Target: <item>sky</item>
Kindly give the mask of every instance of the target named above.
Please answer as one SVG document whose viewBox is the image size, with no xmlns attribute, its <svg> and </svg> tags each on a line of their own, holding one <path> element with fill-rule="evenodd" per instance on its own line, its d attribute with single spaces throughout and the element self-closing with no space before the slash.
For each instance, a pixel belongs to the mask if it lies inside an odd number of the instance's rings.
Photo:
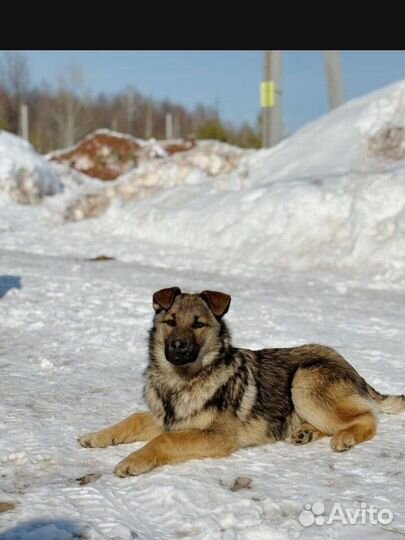
<svg viewBox="0 0 405 540">
<path fill-rule="evenodd" d="M 112 94 L 132 85 L 143 93 L 157 99 L 168 99 L 190 108 L 199 103 L 217 107 L 222 118 L 240 125 L 244 120 L 255 124 L 260 110 L 259 91 L 263 68 L 263 51 L 76 51 L 24 51 L 28 57 L 33 83 L 45 81 L 54 84 L 70 65 L 81 66 L 87 88 L 94 94 L 101 92 Z M 283 121 L 286 134 L 290 133 L 328 111 L 328 100 L 322 51 L 284 51 L 283 56 Z M 367 93 L 403 78 L 405 74 L 405 51 L 342 51 L 342 63 L 345 98 L 350 99 Z"/>
</svg>

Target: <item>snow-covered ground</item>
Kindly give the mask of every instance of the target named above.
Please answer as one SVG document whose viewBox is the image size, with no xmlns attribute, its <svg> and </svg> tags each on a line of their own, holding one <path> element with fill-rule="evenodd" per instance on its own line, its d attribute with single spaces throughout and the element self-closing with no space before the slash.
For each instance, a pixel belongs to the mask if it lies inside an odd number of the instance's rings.
<svg viewBox="0 0 405 540">
<path fill-rule="evenodd" d="M 0 540 L 142 539 L 159 540 L 187 538 L 211 540 L 324 539 L 396 539 L 405 534 L 404 451 L 405 416 L 381 416 L 377 437 L 345 454 L 333 454 L 326 439 L 299 448 L 285 443 L 241 450 L 225 460 L 210 459 L 157 469 L 140 477 L 120 479 L 112 475 L 113 466 L 140 444 L 90 450 L 79 447 L 75 437 L 113 422 L 142 407 L 142 373 L 147 361 L 147 331 L 152 317 L 151 296 L 155 289 L 175 285 L 192 292 L 211 288 L 228 292 L 234 297 L 228 319 L 236 345 L 254 348 L 320 342 L 336 347 L 380 392 L 404 393 L 404 224 L 405 176 L 400 129 L 405 123 L 403 82 L 346 105 L 307 127 L 272 150 L 245 153 L 229 171 L 208 174 L 200 164 L 187 161 L 182 183 L 162 184 L 162 172 L 156 168 L 157 187 L 149 196 L 124 198 L 118 189 L 111 197 L 112 204 L 102 216 L 74 223 L 62 223 L 68 205 L 98 183 L 44 161 L 16 138 L 0 133 L 9 164 L 0 163 L 0 278 L 0 503 L 13 502 L 16 508 L 0 514 Z M 13 170 L 28 169 L 34 161 L 45 167 L 44 179 L 54 175 L 54 186 L 63 186 L 64 192 L 34 205 L 19 205 L 10 199 Z M 300 512 L 314 502 L 323 503 L 326 517 L 337 502 L 344 512 L 377 508 L 392 512 L 393 522 L 349 524 L 338 523 L 307 526 Z M 183 167 L 180 153 L 155 165 L 179 171 Z M 387 129 L 397 137 L 395 151 L 381 152 L 381 144 L 392 145 L 392 137 L 380 135 Z M 250 488 L 231 490 L 237 476 L 252 479 Z M 117 183 L 136 183 L 137 171 Z M 97 255 L 115 256 L 116 260 L 90 261 Z M 90 482 L 82 486 L 76 479 L 91 474 Z M 149 170 L 148 182 L 153 183 L 153 170 Z"/>
</svg>

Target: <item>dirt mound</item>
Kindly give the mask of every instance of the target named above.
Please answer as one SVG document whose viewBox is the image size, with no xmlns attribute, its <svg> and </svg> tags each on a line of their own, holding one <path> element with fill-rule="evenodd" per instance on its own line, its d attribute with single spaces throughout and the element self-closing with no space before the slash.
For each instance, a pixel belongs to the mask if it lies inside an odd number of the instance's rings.
<svg viewBox="0 0 405 540">
<path fill-rule="evenodd" d="M 166 157 L 175 153 L 187 151 L 193 148 L 196 144 L 195 140 L 170 140 L 157 142 L 153 139 L 147 141 L 123 134 L 104 129 L 100 129 L 90 134 L 74 146 L 65 150 L 60 150 L 50 153 L 47 157 L 51 160 L 64 163 L 75 169 L 92 177 L 107 181 L 115 180 L 119 176 L 136 167 L 140 161 Z"/>
<path fill-rule="evenodd" d="M 139 152 L 143 145 L 143 141 L 139 141 L 132 137 L 106 130 L 97 130 L 87 136 L 73 147 L 63 150 L 56 151 L 47 155 L 50 160 L 66 163 L 71 167 L 90 176 L 109 181 L 114 179 L 136 166 L 138 158 Z"/>
</svg>

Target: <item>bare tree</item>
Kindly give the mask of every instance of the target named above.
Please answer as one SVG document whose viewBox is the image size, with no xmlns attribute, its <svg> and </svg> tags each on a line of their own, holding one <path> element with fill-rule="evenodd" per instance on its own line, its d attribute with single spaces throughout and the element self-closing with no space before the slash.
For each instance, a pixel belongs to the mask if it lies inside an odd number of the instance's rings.
<svg viewBox="0 0 405 540">
<path fill-rule="evenodd" d="M 232 143 L 250 147 L 258 145 L 257 126 L 234 126 L 228 123 L 222 123 L 215 108 L 200 105 L 193 111 L 188 110 L 183 106 L 174 102 L 156 100 L 142 94 L 133 86 L 111 95 L 107 94 L 90 95 L 86 88 L 86 84 L 81 69 L 75 65 L 65 69 L 56 84 L 44 83 L 30 86 L 28 64 L 25 56 L 20 52 L 0 52 L 0 128 L 18 132 L 18 118 L 22 103 L 26 103 L 29 109 L 30 131 L 30 140 L 39 151 L 44 152 L 72 145 L 86 134 L 101 127 L 124 131 L 138 137 L 149 137 L 164 138 L 166 134 L 166 119 L 169 112 L 172 116 L 172 129 L 174 137 L 183 137 L 192 134 L 202 134 L 201 130 L 212 136 L 216 135 Z"/>
<path fill-rule="evenodd" d="M 59 133 L 60 145 L 65 147 L 73 145 L 78 136 L 82 135 L 81 131 L 85 120 L 85 96 L 86 92 L 83 73 L 80 67 L 76 65 L 70 65 L 66 73 L 60 76 L 56 98 L 56 104 L 54 118 L 57 125 Z"/>
</svg>

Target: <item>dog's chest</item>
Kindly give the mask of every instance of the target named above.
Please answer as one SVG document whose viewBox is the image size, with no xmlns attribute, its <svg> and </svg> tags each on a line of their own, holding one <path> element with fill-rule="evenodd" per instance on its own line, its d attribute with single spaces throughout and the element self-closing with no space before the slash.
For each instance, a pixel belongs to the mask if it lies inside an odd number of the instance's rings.
<svg viewBox="0 0 405 540">
<path fill-rule="evenodd" d="M 203 429 L 209 426 L 212 422 L 216 412 L 206 407 L 218 389 L 226 380 L 229 374 L 221 373 L 221 376 L 215 375 L 202 380 L 193 381 L 188 384 L 177 384 L 163 379 L 162 377 L 150 376 L 146 382 L 145 389 L 145 398 L 156 420 L 168 430 L 191 429 Z"/>
</svg>

